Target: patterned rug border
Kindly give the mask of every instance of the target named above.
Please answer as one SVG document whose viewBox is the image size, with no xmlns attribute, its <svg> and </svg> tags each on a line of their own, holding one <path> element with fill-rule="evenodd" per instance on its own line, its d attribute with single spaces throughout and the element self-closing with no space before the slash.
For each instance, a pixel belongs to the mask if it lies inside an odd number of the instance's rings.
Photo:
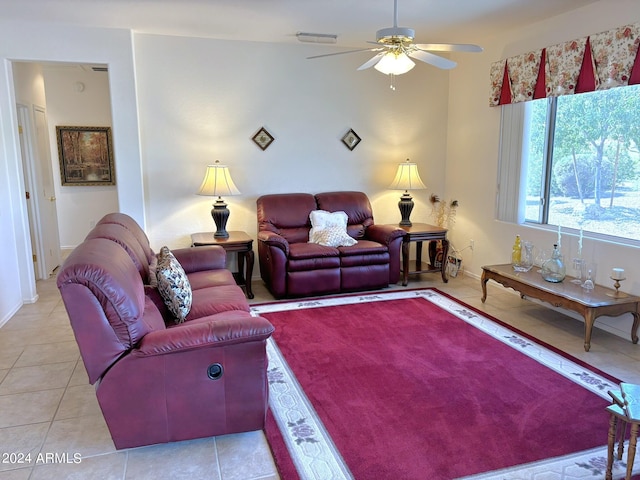
<svg viewBox="0 0 640 480">
<path fill-rule="evenodd" d="M 332 297 L 308 300 L 278 302 L 251 306 L 251 313 L 256 316 L 266 313 L 412 298 L 420 297 L 436 305 L 460 319 L 507 345 L 519 351 L 602 398 L 611 400 L 606 391 L 619 388 L 607 374 L 598 371 L 580 360 L 569 358 L 564 354 L 501 322 L 436 289 L 422 289 Z M 273 339 L 268 339 L 267 348 L 269 362 L 268 373 L 270 393 L 269 404 L 301 480 L 314 479 L 353 479 L 352 475 L 294 375 L 291 371 Z M 464 477 L 468 480 L 523 480 L 543 477 L 547 480 L 599 479 L 604 477 L 606 465 L 607 447 L 603 446 L 598 448 L 491 472 Z M 616 462 L 614 469 L 614 478 L 623 477 L 626 469 L 624 462 Z M 608 428 L 606 421 L 602 428 Z"/>
</svg>

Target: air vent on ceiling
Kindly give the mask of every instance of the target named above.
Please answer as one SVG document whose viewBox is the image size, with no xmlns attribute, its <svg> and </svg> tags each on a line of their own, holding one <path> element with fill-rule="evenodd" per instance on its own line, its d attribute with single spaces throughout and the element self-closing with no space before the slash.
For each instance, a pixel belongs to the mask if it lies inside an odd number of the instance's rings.
<svg viewBox="0 0 640 480">
<path fill-rule="evenodd" d="M 108 67 L 96 66 L 92 66 L 94 67 L 91 67 L 93 71 L 98 72 L 108 72 Z"/>
<path fill-rule="evenodd" d="M 337 34 L 314 33 L 302 32 L 297 32 L 296 35 L 297 39 L 301 42 L 334 44 L 337 42 Z"/>
</svg>

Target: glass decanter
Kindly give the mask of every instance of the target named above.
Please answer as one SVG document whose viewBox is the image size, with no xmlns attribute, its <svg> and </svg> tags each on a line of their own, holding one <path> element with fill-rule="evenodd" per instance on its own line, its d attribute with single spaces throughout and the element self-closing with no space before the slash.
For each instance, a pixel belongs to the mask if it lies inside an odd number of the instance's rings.
<svg viewBox="0 0 640 480">
<path fill-rule="evenodd" d="M 554 249 L 551 258 L 543 264 L 541 274 L 544 280 L 555 283 L 562 282 L 566 275 L 566 271 L 562 256 L 558 248 L 557 244 L 554 244 Z"/>
</svg>

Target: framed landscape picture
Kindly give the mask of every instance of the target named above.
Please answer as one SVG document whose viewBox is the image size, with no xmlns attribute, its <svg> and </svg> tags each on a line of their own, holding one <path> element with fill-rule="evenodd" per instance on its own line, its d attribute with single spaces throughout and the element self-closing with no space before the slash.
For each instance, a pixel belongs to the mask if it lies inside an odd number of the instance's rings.
<svg viewBox="0 0 640 480">
<path fill-rule="evenodd" d="M 61 126 L 56 126 L 56 130 L 62 186 L 82 186 L 115 185 L 115 177 L 111 131 L 111 127 Z"/>
</svg>

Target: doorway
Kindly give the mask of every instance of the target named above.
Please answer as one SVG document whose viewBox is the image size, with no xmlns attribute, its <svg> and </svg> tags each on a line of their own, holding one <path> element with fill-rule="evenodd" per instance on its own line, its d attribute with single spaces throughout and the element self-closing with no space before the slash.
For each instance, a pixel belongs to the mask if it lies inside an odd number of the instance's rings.
<svg viewBox="0 0 640 480">
<path fill-rule="evenodd" d="M 118 210 L 118 198 L 116 186 L 62 186 L 58 156 L 56 125 L 91 126 L 111 126 L 111 102 L 109 89 L 108 70 L 106 65 L 69 64 L 57 62 L 13 62 L 13 72 L 16 95 L 18 122 L 21 126 L 20 142 L 31 239 L 32 245 L 35 278 L 39 280 L 49 278 L 51 274 L 61 263 L 64 256 L 83 241 L 91 227 L 106 213 Z"/>
</svg>

